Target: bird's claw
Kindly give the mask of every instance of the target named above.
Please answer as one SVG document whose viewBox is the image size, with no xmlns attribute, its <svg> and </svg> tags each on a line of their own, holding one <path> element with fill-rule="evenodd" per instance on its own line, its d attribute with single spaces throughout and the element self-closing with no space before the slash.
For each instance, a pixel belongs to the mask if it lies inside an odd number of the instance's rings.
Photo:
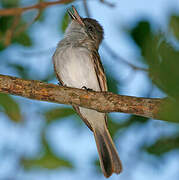
<svg viewBox="0 0 179 180">
<path fill-rule="evenodd" d="M 82 89 L 89 91 L 93 91 L 93 89 L 89 88 L 88 88 L 85 86 L 83 86 Z"/>
</svg>

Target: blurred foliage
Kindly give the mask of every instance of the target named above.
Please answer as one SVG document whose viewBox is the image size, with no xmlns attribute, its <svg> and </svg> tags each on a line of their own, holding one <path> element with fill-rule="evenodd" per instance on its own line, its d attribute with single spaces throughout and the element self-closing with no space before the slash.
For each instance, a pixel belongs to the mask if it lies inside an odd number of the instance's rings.
<svg viewBox="0 0 179 180">
<path fill-rule="evenodd" d="M 169 26 L 170 29 L 173 33 L 175 37 L 179 40 L 179 30 L 178 32 L 179 26 L 179 16 L 173 15 L 172 17 L 171 15 Z"/>
<path fill-rule="evenodd" d="M 22 162 L 22 164 L 26 170 L 30 170 L 36 168 L 46 168 L 50 170 L 51 169 L 61 168 L 64 167 L 68 168 L 72 168 L 72 166 L 70 162 L 65 159 L 67 158 L 62 159 L 54 155 L 54 153 L 48 152 L 44 152 L 43 155 L 36 157 L 33 159 L 22 159 L 21 164 Z"/>
<path fill-rule="evenodd" d="M 17 17 L 9 16 L 4 16 L 0 17 L 0 51 L 5 49 L 9 44 L 10 43 L 18 43 L 24 46 L 32 46 L 32 41 L 30 37 L 28 32 L 26 30 L 27 23 L 21 18 L 18 20 Z M 14 21 L 18 21 L 17 25 L 14 28 Z M 10 31 L 12 33 L 12 37 L 7 35 Z M 10 42 L 7 44 L 7 41 Z"/>
<path fill-rule="evenodd" d="M 143 21 L 138 22 L 138 24 L 132 29 L 130 33 L 131 35 L 131 36 L 135 42 L 141 49 L 141 51 L 144 49 L 142 48 L 145 44 L 145 41 L 146 43 L 148 37 L 149 37 L 151 33 L 151 29 L 150 24 L 148 21 L 141 20 Z"/>
<path fill-rule="evenodd" d="M 45 112 L 45 117 L 48 123 L 50 123 L 52 121 L 62 119 L 62 118 L 70 116 L 74 114 L 76 112 L 71 108 L 54 108 L 56 109 L 52 109 Z"/>
<path fill-rule="evenodd" d="M 42 79 L 39 79 L 44 82 L 48 82 L 56 78 L 55 73 L 53 72 L 51 73 L 50 73 Z"/>
<path fill-rule="evenodd" d="M 153 154 L 157 156 L 159 156 L 163 155 L 163 154 L 168 152 L 174 149 L 178 149 L 179 151 L 179 136 L 177 135 L 178 136 L 170 137 L 162 137 L 159 139 L 153 144 L 149 146 L 143 148 L 148 152 L 148 153 Z"/>
<path fill-rule="evenodd" d="M 15 70 L 19 77 L 20 76 L 21 78 L 28 79 L 28 72 L 29 68 L 24 66 L 24 65 L 13 63 L 7 63 L 7 66 L 13 68 L 11 69 Z"/>
<path fill-rule="evenodd" d="M 0 31 L 1 33 L 5 33 L 11 26 L 12 22 L 13 24 L 13 19 L 15 19 L 11 16 L 3 16 L 1 17 L 0 18 Z"/>
<path fill-rule="evenodd" d="M 24 46 L 31 46 L 32 44 L 32 42 L 27 32 L 21 32 L 21 33 L 14 37 L 12 41 L 12 42 L 16 42 Z"/>
<path fill-rule="evenodd" d="M 39 10 L 37 17 L 36 16 L 35 21 L 43 22 L 45 20 L 45 16 L 43 8 L 42 10 Z"/>
<path fill-rule="evenodd" d="M 52 150 L 45 138 L 43 133 L 42 138 L 44 139 L 42 140 L 43 144 L 42 152 L 37 156 L 32 159 L 26 158 L 22 158 L 21 163 L 24 167 L 26 170 L 30 170 L 34 168 L 46 168 L 50 170 L 50 169 L 63 168 L 63 167 L 70 168 L 70 169 L 73 168 L 72 164 L 65 158 L 60 157 L 55 154 Z"/>
<path fill-rule="evenodd" d="M 138 116 L 134 115 L 132 115 L 124 121 L 120 122 L 121 123 L 114 121 L 109 115 L 108 120 L 108 125 L 111 136 L 114 137 L 114 136 L 117 132 L 119 130 L 126 130 L 126 128 L 128 128 L 133 125 L 137 123 L 138 125 L 142 125 L 147 122 L 148 122 L 148 118 Z"/>
<path fill-rule="evenodd" d="M 159 118 L 160 116 L 162 120 L 163 119 L 167 121 L 172 122 L 178 123 L 179 121 L 179 114 L 178 110 L 179 104 L 178 99 L 168 99 L 162 106 L 159 113 Z"/>
<path fill-rule="evenodd" d="M 3 8 L 9 8 L 18 7 L 20 0 L 1 0 L 1 4 Z"/>
<path fill-rule="evenodd" d="M 19 104 L 9 95 L 0 93 L 0 107 L 2 107 L 2 111 L 13 121 L 16 122 L 20 122 L 22 120 L 22 116 L 20 110 Z"/>
<path fill-rule="evenodd" d="M 164 104 L 164 108 L 161 108 L 160 116 L 168 121 L 177 122 L 179 121 L 179 112 L 177 107 L 179 107 L 179 73 L 178 69 L 179 65 L 179 50 L 174 47 L 171 41 L 171 35 L 167 37 L 166 35 L 160 32 L 154 32 L 152 31 L 150 23 L 146 21 L 140 21 L 131 31 L 130 35 L 140 49 L 143 57 L 144 62 L 148 65 L 149 69 L 149 75 L 155 85 L 159 88 L 171 98 L 170 103 Z M 173 32 L 178 31 L 179 21 L 177 21 L 177 16 L 172 16 L 170 25 L 171 25 Z"/>
<path fill-rule="evenodd" d="M 63 33 L 64 33 L 70 21 L 70 19 L 68 14 L 65 10 L 64 15 L 61 22 L 61 29 Z"/>
<path fill-rule="evenodd" d="M 119 92 L 118 89 L 118 81 L 117 81 L 112 73 L 108 73 L 106 74 L 108 89 L 108 91 L 112 92 L 117 94 Z"/>
<path fill-rule="evenodd" d="M 93 163 L 96 168 L 97 169 L 95 169 L 97 174 L 100 174 L 101 172 L 100 163 L 98 159 L 96 157 L 93 161 Z"/>
</svg>

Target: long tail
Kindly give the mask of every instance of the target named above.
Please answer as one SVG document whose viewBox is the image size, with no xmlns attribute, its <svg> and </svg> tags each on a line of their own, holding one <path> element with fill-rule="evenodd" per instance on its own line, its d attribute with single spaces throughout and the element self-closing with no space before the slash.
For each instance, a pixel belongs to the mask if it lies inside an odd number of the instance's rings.
<svg viewBox="0 0 179 180">
<path fill-rule="evenodd" d="M 102 169 L 103 173 L 105 177 L 110 177 L 112 173 L 114 173 L 119 174 L 122 170 L 122 165 L 120 160 L 116 149 L 111 137 L 107 128 L 105 124 L 104 128 L 95 128 L 93 129 L 95 140 L 96 142 L 99 155 L 100 165 Z"/>
</svg>

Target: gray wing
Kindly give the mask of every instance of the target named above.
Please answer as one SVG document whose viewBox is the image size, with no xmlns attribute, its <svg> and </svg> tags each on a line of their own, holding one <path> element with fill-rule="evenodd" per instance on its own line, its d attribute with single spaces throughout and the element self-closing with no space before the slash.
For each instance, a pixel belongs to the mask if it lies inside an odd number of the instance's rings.
<svg viewBox="0 0 179 180">
<path fill-rule="evenodd" d="M 108 90 L 107 85 L 106 75 L 105 74 L 104 69 L 101 62 L 99 54 L 97 50 L 96 50 L 92 52 L 92 58 L 94 65 L 95 70 L 97 78 L 98 78 L 99 86 L 100 84 L 101 91 L 106 91 Z"/>
</svg>

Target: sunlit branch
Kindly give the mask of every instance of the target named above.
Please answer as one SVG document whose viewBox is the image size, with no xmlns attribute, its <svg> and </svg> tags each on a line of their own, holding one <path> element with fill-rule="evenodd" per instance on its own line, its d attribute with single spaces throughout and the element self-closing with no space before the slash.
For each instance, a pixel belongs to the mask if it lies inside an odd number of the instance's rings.
<svg viewBox="0 0 179 180">
<path fill-rule="evenodd" d="M 46 101 L 50 102 L 63 104 L 76 105 L 96 110 L 100 112 L 121 112 L 126 113 L 133 114 L 146 117 L 160 119 L 158 115 L 159 110 L 161 105 L 166 100 L 157 98 L 143 98 L 128 96 L 119 95 L 108 92 L 102 92 L 88 91 L 80 89 L 66 87 L 50 84 L 45 83 L 35 80 L 26 80 L 10 76 L 0 75 L 0 92 L 24 97 L 36 100 Z"/>
</svg>

